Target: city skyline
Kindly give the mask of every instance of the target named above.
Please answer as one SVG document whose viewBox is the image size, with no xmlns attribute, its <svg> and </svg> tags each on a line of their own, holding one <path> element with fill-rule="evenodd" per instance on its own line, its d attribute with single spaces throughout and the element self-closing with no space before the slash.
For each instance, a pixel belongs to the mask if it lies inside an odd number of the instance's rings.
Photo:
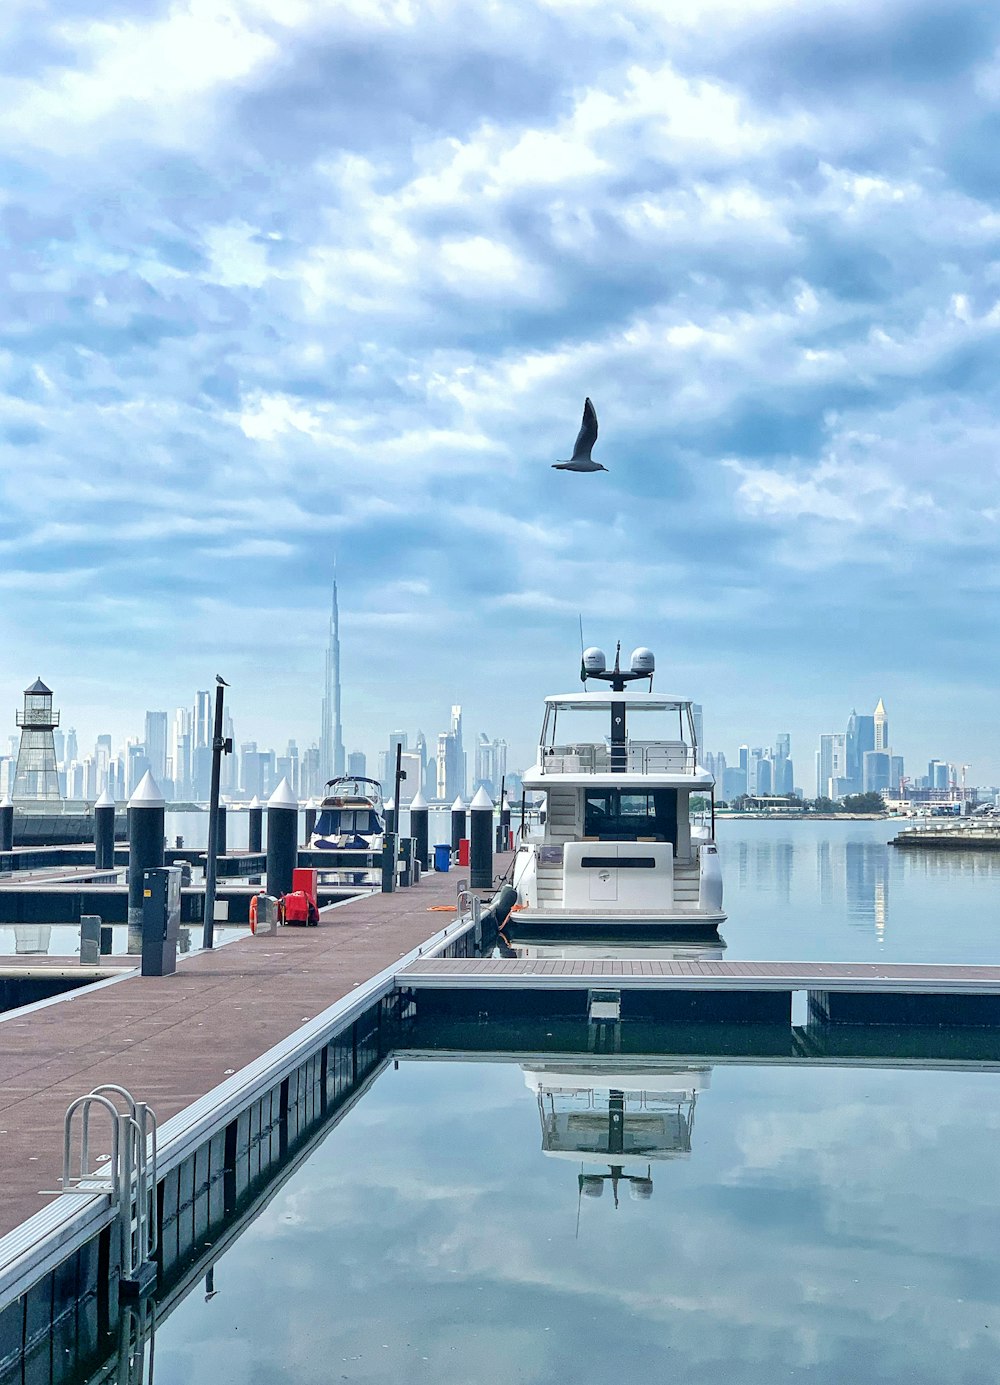
<svg viewBox="0 0 1000 1385">
<path fill-rule="evenodd" d="M 788 793 L 800 789 L 804 797 L 827 796 L 822 786 L 835 787 L 834 798 L 871 789 L 894 791 L 902 775 L 904 758 L 891 745 L 889 717 L 882 696 L 871 715 L 851 709 L 844 732 L 820 732 L 818 751 L 800 750 L 798 767 L 791 752 L 791 732 L 739 740 L 735 754 L 706 748 L 703 704 L 693 704 L 703 764 L 716 774 L 720 796 L 731 798 L 743 793 Z M 194 694 L 192 703 L 172 711 L 147 710 L 141 719 L 145 734 L 99 732 L 88 755 L 86 738 L 67 722 L 54 731 L 57 763 L 77 762 L 77 778 L 70 780 L 62 769 L 63 797 L 95 798 L 106 786 L 109 762 L 122 761 L 110 785 L 118 798 L 126 797 L 148 768 L 177 801 L 207 799 L 210 770 L 210 693 L 203 689 Z M 504 777 L 513 785 L 533 760 L 536 747 L 526 748 L 523 757 L 512 756 L 507 736 L 476 732 L 472 752 L 472 775 L 463 741 L 461 704 L 452 703 L 450 726 L 433 737 L 434 750 L 420 729 L 411 748 L 407 731 L 388 732 L 388 747 L 345 751 L 345 769 L 377 776 L 390 794 L 395 741 L 401 739 L 408 776 L 403 801 L 410 799 L 417 783 L 429 799 L 443 802 L 473 793 L 482 782 L 495 798 Z M 322 793 L 320 738 L 301 743 L 294 737 L 284 738 L 284 749 L 236 733 L 231 702 L 225 709 L 224 732 L 235 741 L 237 753 L 223 759 L 222 792 L 228 798 L 263 796 L 285 775 L 304 799 Z M 907 784 L 945 789 L 961 785 L 990 789 L 995 781 L 969 773 L 976 766 L 958 757 L 914 754 L 907 763 Z M 0 752 L 0 793 L 11 791 L 20 748 L 20 735 L 8 733 L 6 753 Z M 258 779 L 255 786 L 244 791 L 244 757 Z M 36 686 L 52 701 L 50 689 L 38 679 L 21 693 L 25 700 Z M 186 766 L 179 779 L 173 773 L 177 763 Z M 823 760 L 824 755 L 836 755 L 836 762 Z"/>
</svg>

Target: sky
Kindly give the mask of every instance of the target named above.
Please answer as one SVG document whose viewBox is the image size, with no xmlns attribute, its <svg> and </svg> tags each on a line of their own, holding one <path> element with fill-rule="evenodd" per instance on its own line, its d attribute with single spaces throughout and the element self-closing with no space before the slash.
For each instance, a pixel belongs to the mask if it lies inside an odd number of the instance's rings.
<svg viewBox="0 0 1000 1385">
<path fill-rule="evenodd" d="M 345 742 L 373 753 L 396 725 L 434 736 L 460 701 L 468 740 L 481 729 L 511 742 L 511 768 L 529 764 L 544 694 L 577 687 L 580 614 L 588 644 L 653 647 L 659 688 L 703 703 L 708 749 L 766 744 L 787 730 L 807 789 L 818 736 L 885 698 L 895 748 L 915 774 L 931 756 L 972 764 L 970 782 L 1000 782 L 995 690 L 1000 660 L 997 368 L 1000 319 L 1000 9 L 983 3 L 758 0 L 455 2 L 451 0 L 5 0 L 0 13 L 0 702 L 10 735 L 23 688 L 41 673 L 79 736 L 140 734 L 144 709 L 177 707 L 224 674 L 239 739 L 306 744 L 317 737 L 333 562 L 340 586 Z M 605 474 L 571 475 L 550 469 L 571 450 L 585 395 L 596 404 Z"/>
</svg>

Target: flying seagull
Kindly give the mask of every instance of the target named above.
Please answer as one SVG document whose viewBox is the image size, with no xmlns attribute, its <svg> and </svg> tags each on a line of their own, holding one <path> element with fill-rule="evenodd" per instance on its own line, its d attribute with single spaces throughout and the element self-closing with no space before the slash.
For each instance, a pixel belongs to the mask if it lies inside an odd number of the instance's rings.
<svg viewBox="0 0 1000 1385">
<path fill-rule="evenodd" d="M 581 426 L 575 444 L 571 460 L 552 464 L 554 468 L 579 472 L 591 472 L 608 469 L 602 465 L 592 460 L 591 453 L 598 436 L 598 423 L 595 409 L 589 397 L 585 401 Z"/>
</svg>

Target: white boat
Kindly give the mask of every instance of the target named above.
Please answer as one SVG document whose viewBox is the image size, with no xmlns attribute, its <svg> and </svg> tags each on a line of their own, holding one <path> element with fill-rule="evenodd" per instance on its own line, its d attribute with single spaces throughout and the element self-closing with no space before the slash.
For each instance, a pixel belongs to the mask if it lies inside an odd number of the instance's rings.
<svg viewBox="0 0 1000 1385">
<path fill-rule="evenodd" d="M 327 794 L 321 802 L 309 842 L 309 849 L 329 853 L 329 866 L 322 865 L 325 883 L 332 884 L 365 885 L 378 889 L 381 885 L 381 864 L 376 860 L 367 861 L 361 853 L 380 853 L 383 846 L 385 827 L 381 784 L 376 780 L 360 776 L 341 776 L 326 783 Z"/>
<path fill-rule="evenodd" d="M 692 701 L 651 691 L 655 658 L 648 649 L 636 649 L 627 672 L 619 668 L 620 648 L 611 671 L 600 649 L 586 650 L 581 675 L 611 685 L 607 689 L 547 696 L 537 762 L 523 777 L 525 791 L 545 794 L 540 827 L 519 844 L 510 881 L 518 896 L 512 928 L 554 933 L 569 928 L 713 931 L 724 921 L 721 873 L 714 833 L 714 777 L 699 764 Z M 691 823 L 691 796 L 700 796 L 710 808 L 705 823 Z M 649 691 L 631 690 L 630 682 L 649 681 Z"/>
</svg>

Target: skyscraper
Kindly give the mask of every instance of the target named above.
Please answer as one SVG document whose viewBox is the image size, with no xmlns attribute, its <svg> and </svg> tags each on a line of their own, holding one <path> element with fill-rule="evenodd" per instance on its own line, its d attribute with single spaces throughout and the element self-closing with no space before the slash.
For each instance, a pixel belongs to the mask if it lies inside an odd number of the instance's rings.
<svg viewBox="0 0 1000 1385">
<path fill-rule="evenodd" d="M 851 783 L 853 792 L 862 792 L 864 754 L 876 749 L 875 717 L 870 715 L 859 715 L 852 709 L 847 728 L 846 745 L 846 777 Z"/>
<path fill-rule="evenodd" d="M 817 779 L 816 796 L 835 799 L 841 797 L 846 774 L 846 733 L 833 733 L 821 735 L 819 749 L 817 753 Z"/>
<path fill-rule="evenodd" d="M 880 697 L 873 716 L 874 728 L 874 750 L 881 752 L 887 752 L 890 748 L 889 729 L 886 711 L 883 701 Z"/>
<path fill-rule="evenodd" d="M 328 645 L 326 655 L 324 693 L 322 704 L 319 748 L 321 769 L 324 782 L 345 772 L 345 754 L 342 731 L 338 594 L 336 578 L 333 583 Z"/>
<path fill-rule="evenodd" d="M 168 717 L 166 712 L 147 711 L 145 715 L 145 752 L 149 767 L 158 785 L 162 785 L 166 775 Z"/>
</svg>

